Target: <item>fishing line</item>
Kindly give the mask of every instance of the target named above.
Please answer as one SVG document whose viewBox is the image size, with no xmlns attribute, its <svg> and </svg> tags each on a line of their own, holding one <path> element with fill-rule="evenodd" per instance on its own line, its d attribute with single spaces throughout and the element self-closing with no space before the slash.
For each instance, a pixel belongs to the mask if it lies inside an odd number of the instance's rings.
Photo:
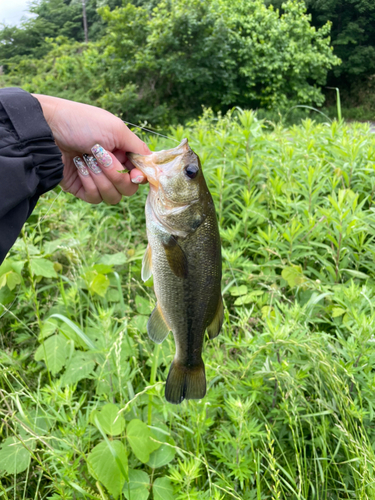
<svg viewBox="0 0 375 500">
<path fill-rule="evenodd" d="M 43 215 L 40 219 L 39 223 L 45 219 L 55 203 L 57 199 L 61 194 L 61 193 L 65 191 L 60 187 L 60 191 L 56 196 L 52 202 L 50 206 L 45 215 Z"/>
<path fill-rule="evenodd" d="M 140 129 L 154 134 L 162 137 L 165 138 L 172 140 L 176 142 L 181 142 L 176 139 L 159 133 L 147 128 L 136 125 L 130 122 L 128 122 L 124 120 L 121 120 L 128 125 L 139 128 Z"/>
</svg>

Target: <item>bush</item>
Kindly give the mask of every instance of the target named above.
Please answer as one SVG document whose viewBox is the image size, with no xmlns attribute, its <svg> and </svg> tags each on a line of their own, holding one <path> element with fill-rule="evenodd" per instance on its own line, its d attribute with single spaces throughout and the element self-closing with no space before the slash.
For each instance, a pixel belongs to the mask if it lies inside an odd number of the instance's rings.
<svg viewBox="0 0 375 500">
<path fill-rule="evenodd" d="M 120 498 L 166 500 L 342 499 L 373 500 L 375 493 L 374 419 L 375 415 L 374 377 L 375 345 L 373 336 L 375 287 L 374 172 L 375 137 L 366 125 L 316 124 L 310 120 L 286 130 L 280 126 L 268 132 L 252 112 L 237 112 L 217 119 L 207 110 L 201 120 L 188 128 L 170 129 L 171 139 L 146 138 L 152 149 L 166 149 L 186 137 L 199 156 L 216 206 L 223 247 L 223 292 L 226 317 L 222 333 L 203 347 L 209 391 L 203 401 L 189 401 L 177 406 L 165 402 L 163 387 L 175 349 L 171 335 L 158 347 L 147 338 L 146 323 L 155 301 L 150 282 L 141 282 L 141 260 L 146 247 L 143 209 L 148 187 L 116 206 L 91 206 L 64 193 L 44 196 L 0 270 L 1 332 L 0 343 L 0 490 L 6 500 L 12 498 Z"/>
<path fill-rule="evenodd" d="M 27 61 L 13 67 L 5 82 L 15 83 L 35 92 L 52 94 L 100 105 L 132 122 L 145 120 L 151 123 L 164 125 L 198 116 L 202 105 L 210 107 L 216 111 L 225 111 L 234 106 L 249 108 L 261 107 L 276 110 L 283 110 L 295 104 L 322 104 L 324 99 L 319 86 L 324 84 L 328 69 L 339 62 L 329 46 L 329 22 L 319 30 L 312 28 L 303 3 L 290 0 L 283 5 L 283 13 L 265 6 L 261 0 L 250 2 L 243 0 L 226 1 L 174 0 L 170 2 L 159 2 L 155 8 L 137 7 L 132 4 L 110 11 L 108 7 L 102 8 L 100 13 L 108 24 L 107 35 L 95 44 L 53 44 L 50 53 L 41 61 Z"/>
</svg>

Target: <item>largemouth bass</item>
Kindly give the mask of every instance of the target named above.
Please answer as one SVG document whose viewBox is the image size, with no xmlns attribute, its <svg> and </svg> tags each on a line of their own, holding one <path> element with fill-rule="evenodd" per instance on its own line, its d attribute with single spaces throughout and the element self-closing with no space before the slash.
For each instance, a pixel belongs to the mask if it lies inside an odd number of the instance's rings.
<svg viewBox="0 0 375 500">
<path fill-rule="evenodd" d="M 133 164 L 146 175 L 150 185 L 145 211 L 148 240 L 148 245 L 142 264 L 142 278 L 145 282 L 153 274 L 157 304 L 148 321 L 147 329 L 149 337 L 157 343 L 161 343 L 172 330 L 175 339 L 176 353 L 166 381 L 165 396 L 168 402 L 179 404 L 185 399 L 202 399 L 206 392 L 206 380 L 202 352 L 205 330 L 212 339 L 219 334 L 223 320 L 223 305 L 221 293 L 221 249 L 219 231 L 213 202 L 204 178 L 199 158 L 189 146 L 186 138 L 176 148 L 157 152 L 147 156 L 136 154 L 127 154 Z"/>
</svg>

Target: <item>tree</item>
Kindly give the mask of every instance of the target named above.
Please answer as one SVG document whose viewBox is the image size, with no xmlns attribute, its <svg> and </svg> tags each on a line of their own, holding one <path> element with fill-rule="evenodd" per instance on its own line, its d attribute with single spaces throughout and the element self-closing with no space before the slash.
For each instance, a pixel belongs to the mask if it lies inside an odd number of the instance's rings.
<svg viewBox="0 0 375 500">
<path fill-rule="evenodd" d="M 223 112 L 235 106 L 246 108 L 263 107 L 284 110 L 296 104 L 321 104 L 324 99 L 320 89 L 330 68 L 339 62 L 332 52 L 329 39 L 329 23 L 318 30 L 311 27 L 303 2 L 290 0 L 284 5 L 282 14 L 271 6 L 267 8 L 261 0 L 208 0 L 163 0 L 152 9 L 149 4 L 140 6 L 129 3 L 123 7 L 112 10 L 107 6 L 98 10 L 107 25 L 106 34 L 94 44 L 71 44 L 66 37 L 50 43 L 49 52 L 42 61 L 27 60 L 14 67 L 6 78 L 14 83 L 22 84 L 34 92 L 50 93 L 97 104 L 129 120 L 147 121 L 154 124 L 168 124 L 196 117 L 202 112 L 202 105 Z"/>
<path fill-rule="evenodd" d="M 375 73 L 375 2 L 371 0 L 306 0 L 307 7 L 312 16 L 313 25 L 319 27 L 329 20 L 332 22 L 332 42 L 335 54 L 342 59 L 342 64 L 338 67 L 334 68 L 331 83 L 350 85 L 354 81 L 360 78 L 367 77 Z"/>
<path fill-rule="evenodd" d="M 200 113 L 202 104 L 223 111 L 233 106 L 278 108 L 283 109 L 294 104 L 321 104 L 324 99 L 318 85 L 324 85 L 328 69 L 340 61 L 333 55 L 329 43 L 329 22 L 319 30 L 311 27 L 303 2 L 290 1 L 286 3 L 282 15 L 271 7 L 267 8 L 261 0 L 206 1 L 198 0 L 161 1 L 151 14 L 146 9 L 132 5 L 111 11 L 105 8 L 100 12 L 108 23 L 107 39 L 112 56 L 117 59 L 121 74 L 116 73 L 115 79 L 108 86 L 116 89 L 116 82 L 135 83 L 139 91 L 140 100 L 144 100 L 155 110 L 163 111 L 165 106 L 181 119 Z"/>
<path fill-rule="evenodd" d="M 51 48 L 46 39 L 61 36 L 76 41 L 84 41 L 84 34 L 82 8 L 81 0 L 34 0 L 28 9 L 35 17 L 23 22 L 20 26 L 4 26 L 0 31 L 0 64 L 6 66 L 10 63 L 19 61 L 21 57 L 28 56 L 39 58 L 43 57 Z M 104 24 L 101 18 L 97 13 L 97 4 L 99 0 L 86 0 L 87 19 L 89 30 L 88 35 L 91 40 L 95 40 L 104 34 Z M 121 0 L 107 0 L 112 9 L 117 5 L 121 4 Z"/>
</svg>

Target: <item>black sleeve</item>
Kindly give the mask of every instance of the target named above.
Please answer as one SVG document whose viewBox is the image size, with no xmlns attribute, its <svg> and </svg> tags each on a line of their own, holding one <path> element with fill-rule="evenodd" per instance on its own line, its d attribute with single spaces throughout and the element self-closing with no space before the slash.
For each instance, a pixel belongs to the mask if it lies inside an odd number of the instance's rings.
<svg viewBox="0 0 375 500">
<path fill-rule="evenodd" d="M 44 193 L 52 189 L 61 181 L 63 174 L 63 166 L 60 151 L 54 141 L 51 130 L 44 117 L 39 101 L 30 94 L 18 88 L 0 89 L 0 264 L 21 231 L 23 225 L 33 210 L 40 196 Z"/>
</svg>

